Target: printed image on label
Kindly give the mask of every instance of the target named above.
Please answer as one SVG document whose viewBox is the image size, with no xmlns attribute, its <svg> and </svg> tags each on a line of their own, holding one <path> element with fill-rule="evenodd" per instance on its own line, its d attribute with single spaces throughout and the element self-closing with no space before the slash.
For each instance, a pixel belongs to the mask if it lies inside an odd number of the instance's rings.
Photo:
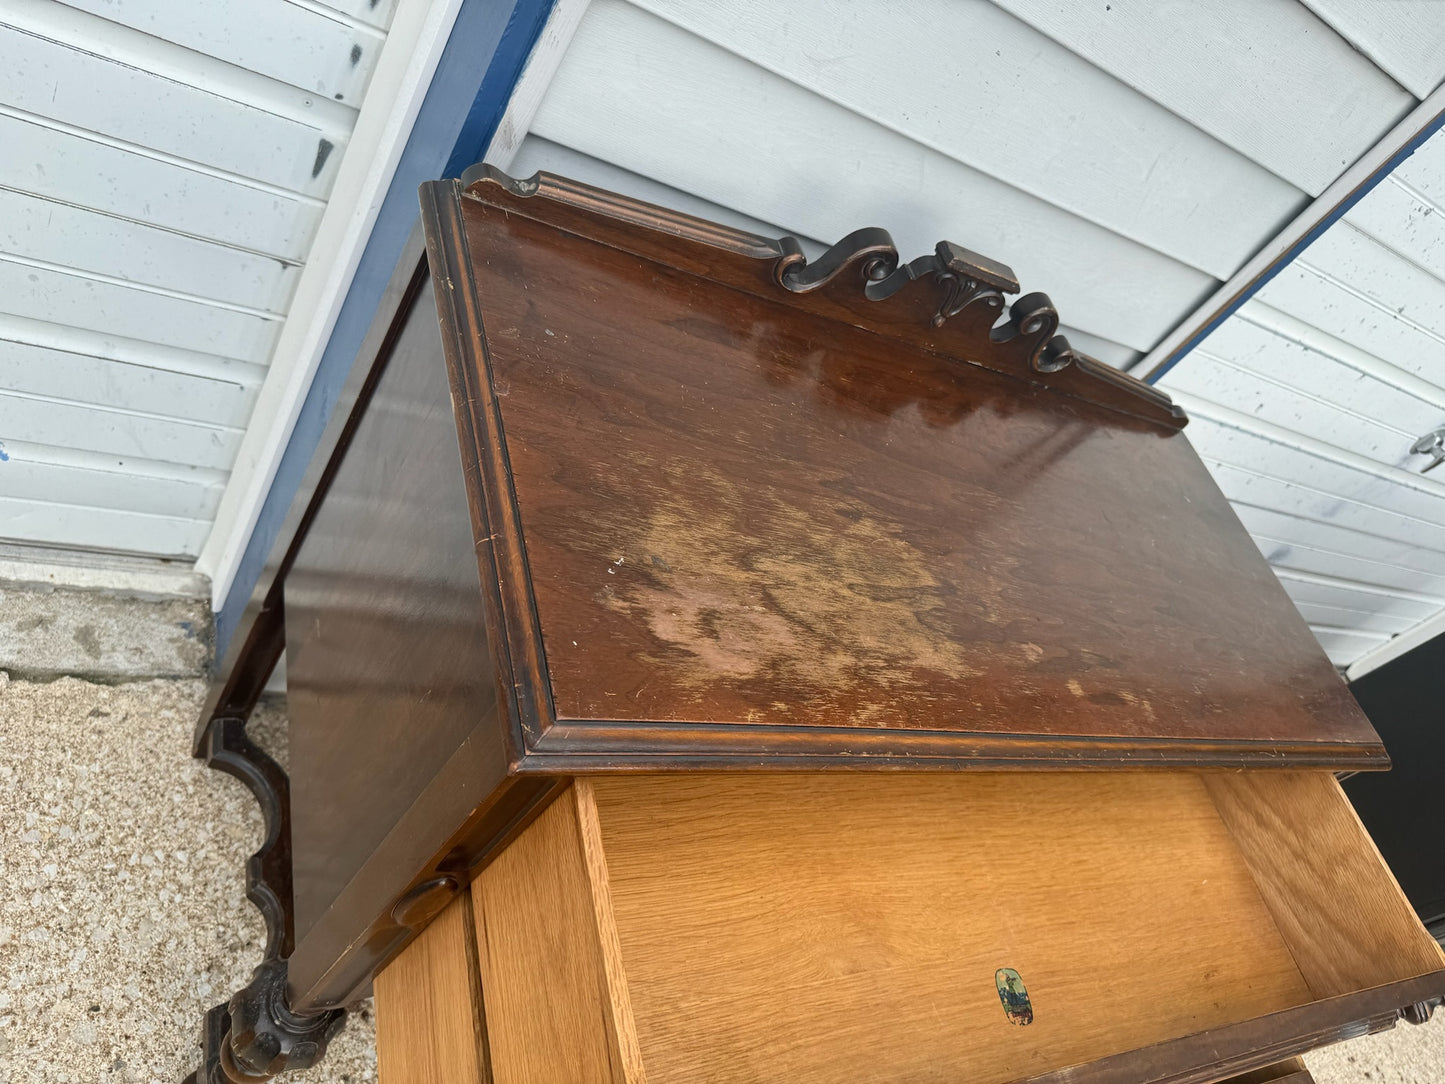
<svg viewBox="0 0 1445 1084">
<path fill-rule="evenodd" d="M 1026 989 L 1019 973 L 1011 968 L 1001 968 L 996 971 L 995 979 L 997 991 L 1008 1020 L 1015 1025 L 1024 1026 L 1032 1023 L 1034 1018 L 1033 1009 Z"/>
</svg>

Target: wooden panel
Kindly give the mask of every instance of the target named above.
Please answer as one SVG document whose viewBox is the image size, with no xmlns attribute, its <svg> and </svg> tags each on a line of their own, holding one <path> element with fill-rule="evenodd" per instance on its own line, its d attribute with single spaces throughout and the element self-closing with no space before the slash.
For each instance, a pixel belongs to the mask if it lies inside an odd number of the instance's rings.
<svg viewBox="0 0 1445 1084">
<path fill-rule="evenodd" d="M 425 294 L 399 320 L 390 358 L 284 584 L 290 726 L 297 955 L 307 936 L 414 805 L 478 728 L 488 739 L 469 785 L 488 795 L 504 775 L 502 740 L 496 722 L 498 692 L 485 627 L 478 567 L 436 314 Z M 470 790 L 452 785 L 405 836 L 427 855 L 444 846 L 479 801 Z M 341 933 L 350 942 L 395 899 L 372 896 L 332 922 L 355 923 Z M 419 867 L 387 870 L 404 889 Z"/>
<path fill-rule="evenodd" d="M 578 813 L 578 792 L 574 789 L 555 802 L 472 883 L 482 988 L 486 1008 L 492 1064 L 498 1081 L 568 1084 L 580 1081 L 642 1082 L 643 1076 L 625 990 L 611 982 L 609 965 L 603 944 L 615 940 L 615 933 L 602 934 L 598 921 L 610 924 L 610 914 L 598 910 L 593 876 L 604 872 L 600 856 L 583 853 L 598 847 L 594 820 L 584 835 Z"/>
<path fill-rule="evenodd" d="M 282 314 L 288 306 L 301 267 L 297 264 L 35 196 L 0 189 L 0 253 L 41 262 L 254 309 Z"/>
<path fill-rule="evenodd" d="M 188 350 L 261 363 L 267 362 L 281 322 L 272 315 L 215 304 L 201 299 L 0 257 L 0 311 L 27 319 L 70 326 Z"/>
<path fill-rule="evenodd" d="M 1440 969 L 1445 955 L 1423 928 L 1332 775 L 1325 773 L 1220 773 L 1201 776 L 1252 873 L 1302 975 L 1316 998 L 1324 998 Z"/>
<path fill-rule="evenodd" d="M 1302 1059 L 1293 1058 L 1282 1062 L 1232 1078 L 1222 1084 L 1313 1084 L 1313 1079 Z"/>
<path fill-rule="evenodd" d="M 62 0 L 68 6 L 76 8 L 339 101 L 359 103 L 385 36 L 379 28 L 328 15 L 324 12 L 285 0 L 256 0 L 243 6 L 194 4 L 179 0 Z"/>
<path fill-rule="evenodd" d="M 468 202 L 492 371 L 508 444 L 556 712 L 561 719 L 702 722 L 797 728 L 827 726 L 868 733 L 1013 734 L 1090 735 L 1157 741 L 1347 740 L 1359 717 L 1257 551 L 1187 446 L 1130 428 L 979 367 L 965 372 L 919 351 L 902 367 L 896 342 L 852 334 L 791 298 L 730 292 L 722 304 L 715 285 Z"/>
<path fill-rule="evenodd" d="M 1413 104 L 1411 96 L 1299 3 L 1260 3 L 1256 0 L 1225 0 L 1204 4 L 1181 0 L 1165 3 L 1075 4 L 1044 0 L 994 0 L 999 5 L 1124 82 L 1314 196 L 1363 153 Z M 1299 108 L 1280 108 L 1280 103 L 1300 103 Z"/>
<path fill-rule="evenodd" d="M 144 146 L 294 191 L 321 194 L 330 189 L 345 140 L 335 128 L 307 124 L 104 57 L 84 52 L 8 27 L 0 17 L 0 52 L 11 60 L 0 69 L 0 97 L 9 107 Z M 147 102 L 146 109 L 134 109 L 135 102 Z"/>
<path fill-rule="evenodd" d="M 5 113 L 0 106 L 0 144 L 8 149 L 0 159 L 0 185 L 193 235 L 290 260 L 304 258 L 320 219 L 321 201 L 260 187 L 189 165 L 175 158 L 70 129 L 61 130 L 34 119 Z"/>
<path fill-rule="evenodd" d="M 1200 781 L 1186 774 L 1009 776 L 716 776 L 600 778 L 594 782 L 616 919 L 647 1074 L 652 1083 L 724 1078 L 757 1081 L 1012 1081 L 1303 1002 L 1310 995 Z M 1011 1025 L 1000 1007 L 994 972 L 1010 966 L 1022 976 L 1034 1008 L 1032 1026 Z M 1143 998 L 1101 996 L 1101 991 L 1149 991 Z"/>
<path fill-rule="evenodd" d="M 491 1084 L 470 892 L 463 892 L 374 980 L 377 1074 L 383 1084 Z"/>
<path fill-rule="evenodd" d="M 233 379 L 218 379 L 169 370 L 159 350 L 154 365 L 56 349 L 5 338 L 6 329 L 0 325 L 0 387 L 18 393 L 169 416 L 207 424 L 240 428 L 247 424 L 264 369 L 243 363 L 212 359 L 215 369 L 234 374 Z M 91 344 L 95 349 L 110 345 L 102 337 Z"/>
<path fill-rule="evenodd" d="M 193 557 L 198 554 L 209 530 L 209 521 L 150 515 L 129 510 L 121 511 L 0 496 L 0 540 L 78 548 L 102 552 L 130 552 L 164 556 Z"/>
<path fill-rule="evenodd" d="M 860 5 L 842 0 L 819 0 L 782 7 L 764 0 L 744 0 L 723 5 L 700 0 L 633 0 L 649 11 L 925 146 L 1218 278 L 1226 278 L 1299 208 L 1304 193 L 985 0 Z M 899 58 L 925 77 L 899 78 Z M 971 101 L 988 102 L 988 109 L 959 108 Z M 1064 147 L 1070 166 L 1057 168 Z M 1087 109 L 1064 108 L 1068 102 L 1087 103 Z"/>
<path fill-rule="evenodd" d="M 1445 6 L 1432 0 L 1302 0 L 1354 46 L 1418 98 L 1425 99 L 1445 78 Z"/>
<path fill-rule="evenodd" d="M 1065 322 L 1136 350 L 1147 350 L 1214 287 L 1216 279 L 1078 217 L 875 123 L 619 0 L 601 0 L 590 7 L 533 123 L 533 132 L 757 218 L 830 242 L 867 223 L 887 223 L 906 259 L 930 251 L 945 237 L 1010 264 L 1022 281 L 1046 285 Z M 848 147 L 846 170 L 840 167 L 838 147 Z"/>
</svg>

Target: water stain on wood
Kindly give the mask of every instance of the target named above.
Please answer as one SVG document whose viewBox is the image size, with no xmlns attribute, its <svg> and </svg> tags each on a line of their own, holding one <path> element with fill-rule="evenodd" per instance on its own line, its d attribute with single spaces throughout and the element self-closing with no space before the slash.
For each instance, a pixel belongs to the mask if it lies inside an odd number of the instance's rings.
<svg viewBox="0 0 1445 1084">
<path fill-rule="evenodd" d="M 630 572 L 622 581 L 599 583 L 600 601 L 609 608 L 643 622 L 666 651 L 673 676 L 700 689 L 720 680 L 765 680 L 770 685 L 845 688 L 862 684 L 891 688 L 921 684 L 920 670 L 961 678 L 978 675 L 947 631 L 970 608 L 986 621 L 993 616 L 985 600 L 960 600 L 930 572 L 927 561 L 894 524 L 881 521 L 859 502 L 839 495 L 825 519 L 776 493 L 739 493 L 735 482 L 717 470 L 677 460 L 654 468 L 662 489 L 641 520 L 623 527 L 622 553 L 639 555 L 616 568 Z"/>
</svg>

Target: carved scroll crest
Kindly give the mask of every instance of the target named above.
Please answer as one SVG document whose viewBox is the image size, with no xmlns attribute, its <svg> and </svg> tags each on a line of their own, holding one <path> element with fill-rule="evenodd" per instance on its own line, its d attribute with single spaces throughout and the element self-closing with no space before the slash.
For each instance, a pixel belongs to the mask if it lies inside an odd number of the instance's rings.
<svg viewBox="0 0 1445 1084">
<path fill-rule="evenodd" d="M 960 326 L 976 344 L 980 337 L 1006 355 L 991 367 L 1004 368 L 1022 358 L 1034 373 L 1048 375 L 1070 368 L 1069 393 L 1139 413 L 1172 429 L 1182 427 L 1188 419 L 1164 392 L 1104 363 L 1077 352 L 1059 331 L 1059 314 L 1046 293 L 1027 293 L 1005 307 L 1006 296 L 1021 291 L 1011 268 L 949 241 L 938 242 L 934 252 L 903 264 L 890 233 L 874 226 L 854 231 L 811 262 L 795 237 L 774 239 L 649 204 L 544 172 L 519 181 L 484 163 L 465 171 L 460 187 L 475 195 L 485 185 L 524 201 L 538 198 L 750 259 L 770 261 L 772 282 L 793 293 L 804 294 L 853 281 L 868 301 L 884 301 L 902 294 L 910 284 L 932 285 L 937 297 L 919 331 L 934 332 Z"/>
</svg>

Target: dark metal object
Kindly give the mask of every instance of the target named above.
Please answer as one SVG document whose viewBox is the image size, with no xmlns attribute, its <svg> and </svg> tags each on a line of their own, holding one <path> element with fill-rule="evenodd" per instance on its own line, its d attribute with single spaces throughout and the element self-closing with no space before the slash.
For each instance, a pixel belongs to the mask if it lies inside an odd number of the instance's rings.
<svg viewBox="0 0 1445 1084">
<path fill-rule="evenodd" d="M 1428 473 L 1445 462 L 1445 426 L 1424 435 L 1417 439 L 1410 449 L 1411 454 L 1431 456 L 1431 461 L 1421 469 L 1421 473 Z"/>
<path fill-rule="evenodd" d="M 1419 1025 L 1429 1022 L 1436 1008 L 1445 1002 L 1445 998 L 1436 997 L 1430 999 L 1414 1003 L 1403 1008 L 1400 1013 L 1402 1020 L 1413 1025 Z"/>
</svg>

